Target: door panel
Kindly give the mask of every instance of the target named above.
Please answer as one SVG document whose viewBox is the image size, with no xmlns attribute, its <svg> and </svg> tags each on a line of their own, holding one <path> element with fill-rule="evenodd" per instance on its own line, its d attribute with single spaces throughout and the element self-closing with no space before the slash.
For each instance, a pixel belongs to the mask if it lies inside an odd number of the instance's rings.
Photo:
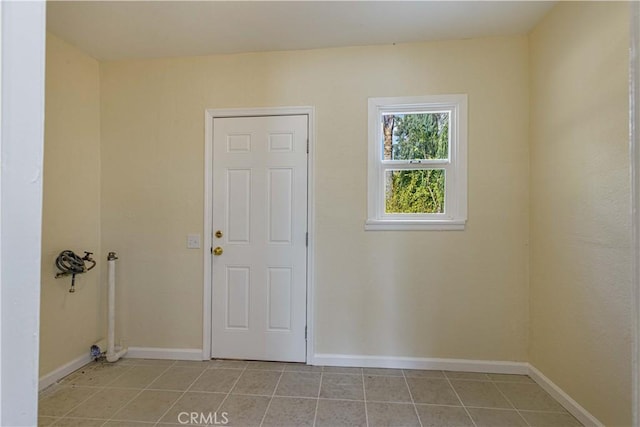
<svg viewBox="0 0 640 427">
<path fill-rule="evenodd" d="M 269 315 L 268 330 L 274 330 L 289 331 L 291 328 L 291 319 L 292 275 L 291 268 L 269 268 L 268 277 L 268 303 Z"/>
<path fill-rule="evenodd" d="M 213 293 L 212 357 L 304 362 L 306 358 L 305 328 L 306 324 L 306 286 L 307 178 L 307 155 L 308 119 L 306 115 L 287 116 L 216 118 L 213 123 L 213 231 L 221 230 L 221 238 L 213 237 L 213 245 L 222 249 L 220 256 L 213 255 Z"/>
<path fill-rule="evenodd" d="M 227 179 L 228 187 L 226 192 L 227 202 L 227 208 L 226 217 L 228 224 L 228 241 L 235 243 L 249 243 L 250 227 L 251 195 L 251 169 L 227 170 Z"/>
<path fill-rule="evenodd" d="M 268 227 L 269 234 L 268 239 L 270 243 L 291 244 L 293 196 L 292 192 L 293 188 L 293 170 L 289 168 L 286 169 L 269 169 L 268 174 L 267 190 L 268 192 L 268 207 L 267 211 L 269 228 Z"/>
<path fill-rule="evenodd" d="M 247 329 L 249 325 L 249 311 L 250 289 L 249 268 L 245 267 L 226 267 L 226 292 L 227 298 L 225 310 L 227 314 L 226 319 L 226 329 Z"/>
</svg>

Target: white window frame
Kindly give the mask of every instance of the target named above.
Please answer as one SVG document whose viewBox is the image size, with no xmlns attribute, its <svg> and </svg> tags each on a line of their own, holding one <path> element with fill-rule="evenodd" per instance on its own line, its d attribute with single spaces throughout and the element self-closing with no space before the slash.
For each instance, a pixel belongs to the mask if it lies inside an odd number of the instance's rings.
<svg viewBox="0 0 640 427">
<path fill-rule="evenodd" d="M 369 98 L 368 109 L 369 114 L 368 135 L 368 218 L 365 224 L 365 230 L 464 230 L 467 218 L 467 94 L 462 94 L 428 96 Z M 423 160 L 418 163 L 407 161 L 392 160 L 388 161 L 383 160 L 382 127 L 382 114 L 394 113 L 438 112 L 446 111 L 450 113 L 449 138 L 450 136 L 449 158 L 441 160 Z M 445 194 L 444 213 L 418 214 L 389 214 L 385 212 L 385 170 L 410 170 L 413 169 L 445 169 Z"/>
</svg>

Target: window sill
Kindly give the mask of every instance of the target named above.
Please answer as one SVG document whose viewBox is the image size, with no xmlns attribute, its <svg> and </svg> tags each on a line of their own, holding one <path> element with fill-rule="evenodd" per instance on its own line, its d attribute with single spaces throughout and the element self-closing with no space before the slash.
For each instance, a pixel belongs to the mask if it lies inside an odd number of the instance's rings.
<svg viewBox="0 0 640 427">
<path fill-rule="evenodd" d="M 365 231 L 451 231 L 465 230 L 466 220 L 376 220 L 370 219 L 365 222 Z"/>
</svg>

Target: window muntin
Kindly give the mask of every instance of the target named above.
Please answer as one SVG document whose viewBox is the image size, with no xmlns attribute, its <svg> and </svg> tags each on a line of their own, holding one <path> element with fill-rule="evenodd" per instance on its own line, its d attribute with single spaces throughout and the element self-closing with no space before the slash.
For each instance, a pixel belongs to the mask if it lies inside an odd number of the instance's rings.
<svg viewBox="0 0 640 427">
<path fill-rule="evenodd" d="M 408 229 L 463 229 L 466 219 L 466 95 L 444 95 L 440 96 L 393 98 L 370 98 L 369 105 L 369 191 L 367 230 Z"/>
</svg>

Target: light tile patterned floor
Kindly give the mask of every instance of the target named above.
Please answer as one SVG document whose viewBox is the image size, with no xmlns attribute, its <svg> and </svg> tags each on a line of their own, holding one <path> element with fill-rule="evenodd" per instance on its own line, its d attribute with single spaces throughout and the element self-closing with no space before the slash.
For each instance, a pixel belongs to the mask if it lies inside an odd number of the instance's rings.
<svg viewBox="0 0 640 427">
<path fill-rule="evenodd" d="M 39 426 L 118 427 L 164 425 L 223 425 L 236 426 L 331 426 L 415 426 L 566 427 L 581 426 L 579 422 L 527 376 L 455 372 L 358 368 L 316 367 L 297 364 L 216 360 L 201 362 L 161 360 L 124 359 L 114 364 L 94 362 L 41 393 L 39 404 Z M 191 422 L 191 413 L 198 417 Z"/>
</svg>

